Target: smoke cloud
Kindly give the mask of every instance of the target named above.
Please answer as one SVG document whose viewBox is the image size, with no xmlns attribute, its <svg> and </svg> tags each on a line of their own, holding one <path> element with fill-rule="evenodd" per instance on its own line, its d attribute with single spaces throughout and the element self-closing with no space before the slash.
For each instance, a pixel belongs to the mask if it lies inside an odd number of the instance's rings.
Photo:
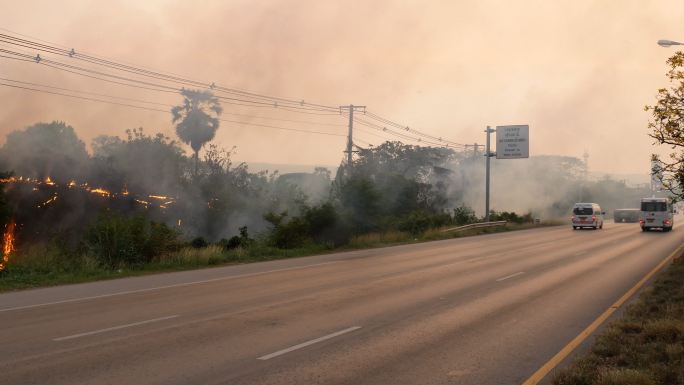
<svg viewBox="0 0 684 385">
<path fill-rule="evenodd" d="M 105 3 L 70 0 L 64 1 L 4 2 L 0 26 L 78 50 L 233 87 L 333 105 L 348 104 L 366 105 L 377 113 L 432 134 L 465 143 L 484 142 L 483 126 L 502 124 L 531 124 L 531 153 L 579 156 L 587 149 L 592 170 L 619 173 L 648 173 L 652 141 L 647 137 L 645 104 L 652 103 L 656 89 L 665 85 L 664 60 L 672 53 L 655 45 L 659 38 L 684 39 L 680 29 L 684 3 L 675 0 L 653 2 L 537 1 L 356 1 L 220 1 L 202 2 L 117 0 Z M 85 143 L 102 134 L 115 135 L 132 126 L 173 136 L 169 115 L 0 87 L 0 141 L 10 132 L 41 121 L 63 120 L 73 126 Z M 217 133 L 216 143 L 228 148 L 237 145 L 239 160 L 290 164 L 337 165 L 347 139 L 224 123 Z M 40 66 L 0 58 L 2 77 L 177 105 L 179 97 L 117 86 L 75 76 Z M 322 124 L 274 123 L 269 124 L 346 134 L 344 116 L 310 116 L 225 105 L 225 113 L 304 120 Z M 359 129 L 357 138 L 376 144 L 382 141 Z M 246 117 L 235 117 L 240 121 L 267 122 Z"/>
</svg>

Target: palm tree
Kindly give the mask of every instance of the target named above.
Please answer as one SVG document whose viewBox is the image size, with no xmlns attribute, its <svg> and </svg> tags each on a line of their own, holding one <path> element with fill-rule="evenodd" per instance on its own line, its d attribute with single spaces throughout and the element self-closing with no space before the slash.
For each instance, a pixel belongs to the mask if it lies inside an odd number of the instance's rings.
<svg viewBox="0 0 684 385">
<path fill-rule="evenodd" d="M 194 152 L 195 164 L 195 176 L 198 172 L 198 152 L 205 144 L 213 139 L 219 126 L 219 117 L 222 112 L 222 108 L 218 100 L 210 91 L 200 90 L 192 90 L 182 89 L 180 92 L 184 99 L 182 105 L 173 107 L 171 110 L 173 117 L 172 121 L 176 126 L 176 131 L 177 135 L 182 142 L 190 145 Z"/>
</svg>

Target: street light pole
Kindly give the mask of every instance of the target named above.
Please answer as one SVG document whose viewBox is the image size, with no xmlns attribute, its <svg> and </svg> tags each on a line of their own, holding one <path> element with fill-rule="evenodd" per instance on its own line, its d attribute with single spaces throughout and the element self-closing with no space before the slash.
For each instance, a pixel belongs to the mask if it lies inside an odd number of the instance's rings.
<svg viewBox="0 0 684 385">
<path fill-rule="evenodd" d="M 657 41 L 657 44 L 661 46 L 662 47 L 667 47 L 665 48 L 675 45 L 684 45 L 684 43 L 676 42 L 678 41 L 666 40 L 662 39 Z"/>
</svg>

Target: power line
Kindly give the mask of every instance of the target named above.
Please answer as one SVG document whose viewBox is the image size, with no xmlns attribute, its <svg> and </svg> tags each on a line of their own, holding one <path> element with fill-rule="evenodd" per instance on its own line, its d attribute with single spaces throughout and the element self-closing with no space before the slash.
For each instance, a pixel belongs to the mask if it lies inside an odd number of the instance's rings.
<svg viewBox="0 0 684 385">
<path fill-rule="evenodd" d="M 364 120 L 355 118 L 355 121 L 360 124 L 381 131 L 404 139 L 409 140 L 420 143 L 423 143 L 439 147 L 458 148 L 462 148 L 465 146 L 460 144 L 441 143 L 414 137 L 395 130 L 372 123 Z"/>
<path fill-rule="evenodd" d="M 103 94 L 85 91 L 74 90 L 66 88 L 23 81 L 16 80 L 5 78 L 0 77 L 0 80 L 21 84 L 52 89 L 74 93 L 79 93 L 89 95 L 104 97 L 123 100 L 141 103 L 152 104 L 169 107 L 174 107 L 170 104 L 162 103 L 151 101 L 121 97 Z"/>
<path fill-rule="evenodd" d="M 222 114 L 224 115 L 228 115 L 258 119 L 280 121 L 298 123 L 305 124 L 318 125 L 340 127 L 346 127 L 346 125 L 337 123 L 330 123 L 322 122 L 306 121 L 289 119 L 275 118 L 271 117 L 259 116 L 244 114 L 232 113 L 223 111 Z"/>
<path fill-rule="evenodd" d="M 53 46 L 43 44 L 5 34 L 0 34 L 0 42 L 13 45 L 36 50 L 41 52 L 54 54 L 64 56 L 113 69 L 169 82 L 197 87 L 208 88 L 255 99 L 269 100 L 294 106 L 309 106 L 330 111 L 335 110 L 335 107 L 295 100 L 279 97 L 263 95 L 257 93 L 221 86 L 214 83 L 203 82 L 161 72 L 154 71 L 117 62 L 78 52 L 73 49 L 69 50 Z"/>
<path fill-rule="evenodd" d="M 363 139 L 358 138 L 358 136 L 354 138 L 354 144 L 356 147 L 356 141 L 364 143 L 367 146 L 373 146 L 373 144 Z"/>
<path fill-rule="evenodd" d="M 175 93 L 181 91 L 172 87 L 147 82 L 143 82 L 138 80 L 99 72 L 46 59 L 41 58 L 37 63 L 61 70 L 84 76 L 112 82 L 118 84 L 156 91 L 161 91 L 169 93 Z M 383 127 L 354 117 L 354 121 L 366 126 L 389 133 L 398 137 L 420 143 L 430 144 L 436 146 L 445 146 L 445 144 L 437 142 L 414 137 L 386 127 Z M 251 107 L 273 107 L 278 108 L 277 104 L 265 103 L 233 98 L 229 98 L 218 96 L 218 98 L 224 101 L 228 99 L 228 104 L 233 104 Z M 61 67 L 71 68 L 101 75 L 113 77 L 124 81 L 137 82 L 157 87 L 163 87 L 167 89 L 143 87 L 132 84 L 114 81 L 110 79 L 104 79 L 70 70 Z M 171 107 L 172 105 L 140 100 L 115 97 L 99 94 L 93 94 L 99 96 L 122 99 L 142 103 L 149 103 L 167 106 Z M 32 61 L 28 55 L 0 49 L 0 52 L 5 52 L 19 56 L 24 61 Z M 145 109 L 140 106 L 131 105 L 124 103 L 115 103 L 107 101 L 92 99 L 95 101 L 109 103 L 141 109 Z M 88 100 L 90 98 L 78 97 L 77 96 L 45 91 L 45 92 L 54 94 Z M 446 146 L 464 146 L 454 142 L 446 141 Z M 398 124 L 382 118 L 382 122 L 391 122 L 393 127 L 397 127 Z M 263 125 L 259 125 L 264 127 L 282 129 L 286 129 L 273 126 Z M 15 86 L 15 88 L 22 88 L 35 91 L 43 91 L 28 88 Z M 291 129 L 292 131 L 309 132 L 305 130 Z M 291 107 L 279 107 L 283 109 L 291 110 Z M 243 122 L 229 121 L 233 123 L 247 124 Z M 314 133 L 327 135 L 330 133 L 312 132 Z M 338 113 L 325 113 L 328 115 L 338 115 Z M 423 135 L 434 139 L 434 137 L 423 133 Z M 83 92 L 77 91 L 62 89 L 71 92 Z M 375 113 L 369 116 L 376 118 Z M 46 86 L 49 87 L 59 89 L 59 87 Z M 250 104 L 238 103 L 235 102 L 244 102 Z M 60 66 L 60 67 L 51 64 L 53 63 Z M 415 132 L 415 129 L 409 132 Z M 154 109 L 158 111 L 164 110 Z M 9 86 L 13 85 L 2 84 Z"/>
<path fill-rule="evenodd" d="M 365 115 L 372 119 L 393 127 L 418 135 L 422 137 L 430 139 L 437 142 L 441 142 L 453 145 L 454 146 L 462 146 L 463 144 L 444 139 L 443 138 L 434 136 L 398 123 L 382 117 L 376 114 L 367 111 Z"/>
<path fill-rule="evenodd" d="M 317 131 L 306 130 L 300 129 L 280 127 L 268 125 L 261 124 L 236 121 L 224 119 L 219 119 L 220 121 L 234 123 L 243 125 L 247 125 L 261 127 L 283 130 L 315 134 L 332 136 L 341 137 L 347 137 L 343 134 L 339 134 Z"/>
<path fill-rule="evenodd" d="M 34 60 L 25 59 L 14 57 L 2 55 L 0 55 L 0 58 L 12 59 L 14 60 L 30 62 Z"/>
<path fill-rule="evenodd" d="M 56 95 L 74 98 L 84 100 L 94 101 L 104 103 L 134 108 L 152 111 L 162 112 L 169 113 L 169 111 L 165 110 L 148 107 L 132 105 L 130 104 L 111 101 L 81 96 L 68 94 L 57 92 L 16 85 L 4 83 L 0 82 L 0 85 L 14 88 Z"/>
<path fill-rule="evenodd" d="M 214 95 L 220 100 L 228 104 L 250 107 L 269 107 L 283 110 L 315 115 L 337 115 L 337 107 L 268 95 L 232 88 L 192 79 L 168 72 L 156 70 L 115 61 L 108 58 L 70 49 L 60 45 L 5 29 L 0 28 L 2 30 L 21 37 L 0 33 L 0 43 L 65 57 L 113 70 L 177 85 L 207 88 L 216 93 L 224 93 L 240 97 Z M 0 51 L 20 57 L 0 56 L 2 58 L 13 59 L 27 62 L 31 61 L 71 73 L 117 84 L 160 92 L 174 93 L 181 91 L 177 87 L 161 84 L 72 65 L 42 57 L 38 54 L 34 56 L 0 49 Z M 352 120 L 372 128 L 379 129 L 393 135 L 407 140 L 439 146 L 452 147 L 463 147 L 463 144 L 437 137 L 390 120 L 371 112 L 364 112 L 369 118 L 387 126 L 382 127 L 370 122 L 356 119 Z"/>
<path fill-rule="evenodd" d="M 20 33 L 15 31 L 0 27 L 0 30 L 19 36 L 35 40 L 40 42 L 45 43 L 61 48 L 69 50 L 73 48 L 65 46 L 57 43 L 45 40 L 29 35 Z M 101 55 L 103 58 L 111 60 L 116 60 L 116 59 L 109 57 Z M 178 76 L 182 76 L 171 72 L 167 70 L 167 73 Z M 152 68 L 144 66 L 139 66 L 142 68 L 153 70 Z M 132 63 L 128 63 L 122 60 L 121 62 L 126 64 L 133 65 Z M 93 54 L 85 51 L 80 51 L 87 54 Z"/>
<path fill-rule="evenodd" d="M 170 110 L 165 110 L 149 107 L 117 102 L 113 101 L 100 99 L 57 92 L 22 86 L 0 82 L 0 86 L 4 86 L 19 89 L 55 95 L 63 96 L 78 99 L 109 104 L 138 109 L 165 113 L 170 114 Z M 243 125 L 261 127 L 288 131 L 333 136 L 344 137 L 347 135 L 333 133 L 309 130 L 275 126 L 248 122 L 244 122 L 226 119 L 219 119 L 220 121 Z"/>
<path fill-rule="evenodd" d="M 378 131 L 384 132 L 393 136 L 399 137 L 399 138 L 411 141 L 418 142 L 423 141 L 419 138 L 416 138 L 388 128 L 360 119 L 355 117 L 353 121 L 367 127 L 372 128 Z M 390 140 L 390 137 L 383 137 L 377 134 L 374 135 L 386 140 Z M 435 144 L 438 146 L 443 146 L 443 144 Z M 425 141 L 425 143 L 430 143 L 429 141 Z"/>
<path fill-rule="evenodd" d="M 389 138 L 385 137 L 384 137 L 362 127 L 358 127 L 355 129 L 366 134 L 382 140 L 385 141 L 389 140 Z"/>
<path fill-rule="evenodd" d="M 133 102 L 158 105 L 168 107 L 174 107 L 173 104 L 164 103 L 116 96 L 85 91 L 76 90 L 60 87 L 10 79 L 0 77 L 0 80 L 15 83 L 63 91 L 103 97 L 128 101 Z M 257 119 L 292 122 L 295 123 L 319 125 L 342 127 L 346 127 L 346 125 L 337 123 L 316 122 L 288 119 L 277 118 L 244 114 L 225 112 L 222 114 Z"/>
<path fill-rule="evenodd" d="M 161 84 L 144 81 L 137 79 L 102 72 L 72 65 L 37 56 L 35 58 L 28 54 L 1 49 L 0 52 L 8 53 L 32 62 L 70 73 L 112 83 L 136 88 L 168 93 L 180 93 L 181 89 Z M 313 112 L 338 111 L 315 108 L 287 106 L 281 106 L 275 103 L 235 98 L 218 95 L 213 95 L 227 104 L 237 105 L 251 107 L 263 107 L 272 108 L 296 112 Z M 328 112 L 325 114 L 334 115 L 339 115 L 339 112 Z M 117 80 L 102 78 L 102 76 L 109 77 Z M 143 86 L 137 85 L 142 84 Z"/>
</svg>

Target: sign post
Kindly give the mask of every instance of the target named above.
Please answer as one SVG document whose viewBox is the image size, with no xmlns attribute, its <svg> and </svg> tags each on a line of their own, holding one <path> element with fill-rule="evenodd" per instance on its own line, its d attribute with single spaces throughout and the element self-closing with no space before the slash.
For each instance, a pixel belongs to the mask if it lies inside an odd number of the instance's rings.
<svg viewBox="0 0 684 385">
<path fill-rule="evenodd" d="M 496 156 L 497 159 L 512 159 L 529 158 L 529 125 L 508 125 L 506 126 L 497 126 L 495 130 L 488 126 L 485 131 L 487 135 L 485 152 L 486 160 L 485 222 L 489 222 L 490 218 L 490 210 L 489 206 L 490 200 L 490 158 Z M 496 152 L 491 152 L 490 145 L 490 134 L 496 131 L 496 139 L 497 145 Z"/>
<path fill-rule="evenodd" d="M 488 125 L 485 131 L 487 133 L 485 154 L 486 158 L 486 188 L 485 195 L 486 193 L 485 206 L 485 222 L 489 222 L 490 220 L 489 195 L 490 197 L 490 158 L 496 154 L 491 153 L 490 142 L 490 137 L 492 132 L 496 132 L 496 130 L 491 128 Z"/>
</svg>

